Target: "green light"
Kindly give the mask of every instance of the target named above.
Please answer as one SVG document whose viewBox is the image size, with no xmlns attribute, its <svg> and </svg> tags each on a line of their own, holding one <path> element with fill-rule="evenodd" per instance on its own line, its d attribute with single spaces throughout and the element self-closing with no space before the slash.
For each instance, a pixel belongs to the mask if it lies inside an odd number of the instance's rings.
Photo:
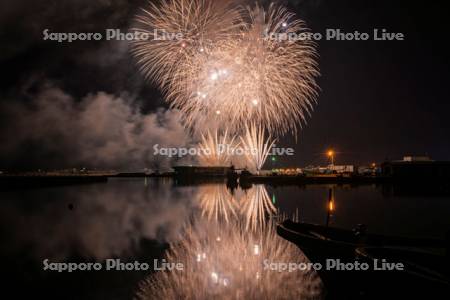
<svg viewBox="0 0 450 300">
<path fill-rule="evenodd" d="M 276 157 L 272 157 L 271 161 L 272 160 L 274 163 L 276 161 Z"/>
<path fill-rule="evenodd" d="M 272 196 L 272 200 L 273 204 L 276 204 L 276 197 L 274 193 Z"/>
</svg>

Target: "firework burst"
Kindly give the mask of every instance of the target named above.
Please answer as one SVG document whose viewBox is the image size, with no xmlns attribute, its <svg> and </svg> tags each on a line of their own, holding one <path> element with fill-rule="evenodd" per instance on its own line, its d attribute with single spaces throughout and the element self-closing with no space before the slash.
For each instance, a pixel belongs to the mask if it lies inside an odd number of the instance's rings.
<svg viewBox="0 0 450 300">
<path fill-rule="evenodd" d="M 187 76 L 191 70 L 186 67 L 195 65 L 195 57 L 202 53 L 206 53 L 215 46 L 218 41 L 230 38 L 231 34 L 236 31 L 239 26 L 240 15 L 238 10 L 231 7 L 231 1 L 197 0 L 162 0 L 159 4 L 149 3 L 147 8 L 142 11 L 136 18 L 136 28 L 131 29 L 138 37 L 133 41 L 132 52 L 137 58 L 139 67 L 145 76 L 155 82 L 166 92 L 170 92 L 167 88 L 176 80 L 181 80 L 180 75 Z M 181 72 L 183 68 L 185 72 Z"/>
<path fill-rule="evenodd" d="M 209 53 L 196 55 L 195 66 L 185 68 L 190 70 L 187 80 L 173 82 L 172 93 L 168 95 L 169 101 L 183 112 L 188 126 L 195 127 L 200 124 L 209 124 L 211 120 L 238 129 L 250 122 L 261 124 L 271 132 L 284 133 L 290 130 L 295 132 L 306 119 L 306 114 L 310 113 L 316 100 L 317 90 L 315 79 L 318 73 L 315 61 L 315 50 L 313 44 L 309 41 L 282 39 L 290 33 L 305 31 L 303 21 L 293 20 L 293 15 L 284 9 L 271 5 L 267 12 L 258 6 L 253 9 L 248 9 L 244 19 L 248 20 L 237 38 L 222 40 Z"/>
<path fill-rule="evenodd" d="M 182 110 L 186 126 L 195 130 L 214 123 L 227 127 L 237 132 L 250 123 L 258 123 L 270 132 L 283 134 L 289 131 L 295 132 L 305 121 L 312 109 L 317 97 L 317 87 L 315 79 L 319 74 L 316 62 L 316 53 L 314 44 L 310 40 L 285 38 L 292 33 L 297 34 L 308 31 L 304 23 L 282 7 L 271 5 L 267 11 L 257 5 L 253 8 L 235 9 L 228 5 L 211 4 L 221 1 L 204 1 L 196 0 L 194 4 L 183 0 L 166 0 L 159 6 L 154 6 L 137 20 L 147 28 L 166 28 L 171 32 L 181 32 L 185 38 L 178 41 L 141 41 L 135 42 L 134 52 L 144 73 L 162 87 L 171 106 Z M 148 33 L 149 29 L 139 29 Z"/>
</svg>

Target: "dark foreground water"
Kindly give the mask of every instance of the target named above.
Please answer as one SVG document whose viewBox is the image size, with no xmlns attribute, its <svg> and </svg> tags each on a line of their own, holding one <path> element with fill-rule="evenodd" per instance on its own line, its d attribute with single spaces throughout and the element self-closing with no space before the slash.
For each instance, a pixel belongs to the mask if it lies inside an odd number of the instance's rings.
<svg viewBox="0 0 450 300">
<path fill-rule="evenodd" d="M 317 274 L 265 272 L 261 270 L 261 260 L 266 259 L 279 262 L 308 262 L 297 247 L 277 236 L 272 225 L 275 215 L 293 217 L 303 222 L 323 224 L 350 229 L 361 223 L 366 224 L 370 233 L 431 237 L 443 237 L 450 228 L 450 196 L 434 191 L 412 191 L 404 188 L 384 186 L 340 186 L 314 185 L 303 187 L 277 187 L 255 186 L 245 191 L 240 189 L 230 192 L 223 183 L 192 186 L 179 186 L 173 180 L 134 179 L 112 179 L 107 183 L 22 190 L 0 191 L 0 207 L 2 272 L 7 275 L 6 288 L 10 287 L 18 298 L 25 296 L 42 297 L 50 299 L 130 299 L 137 296 L 143 299 L 174 298 L 186 295 L 196 298 L 278 298 L 323 299 L 326 290 Z M 187 269 L 183 271 L 156 272 L 139 270 L 125 271 L 104 269 L 106 260 L 115 258 L 125 262 L 146 262 L 154 268 L 154 259 L 183 263 Z M 49 262 L 102 263 L 102 270 L 66 272 L 43 270 L 46 258 Z M 329 201 L 330 189 L 332 197 L 331 211 Z"/>
</svg>

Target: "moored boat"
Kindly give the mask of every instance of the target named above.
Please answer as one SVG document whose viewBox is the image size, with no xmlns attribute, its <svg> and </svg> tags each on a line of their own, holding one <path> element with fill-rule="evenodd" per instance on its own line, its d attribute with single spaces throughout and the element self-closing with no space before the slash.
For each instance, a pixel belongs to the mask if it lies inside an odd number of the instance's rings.
<svg viewBox="0 0 450 300">
<path fill-rule="evenodd" d="M 330 269 L 323 267 L 318 272 L 330 294 L 338 298 L 358 298 L 362 296 L 377 299 L 386 296 L 384 291 L 389 291 L 389 295 L 393 298 L 412 296 L 431 297 L 450 291 L 449 261 L 448 240 L 424 238 L 396 237 L 372 234 L 367 233 L 364 226 L 359 226 L 353 230 L 348 230 L 304 223 L 295 223 L 289 219 L 277 225 L 277 231 L 279 235 L 299 246 L 311 262 L 326 266 L 329 260 L 338 260 L 339 264 L 348 265 L 367 263 L 369 268 L 365 271 L 354 269 L 342 271 L 335 268 Z M 389 270 L 385 267 L 390 264 L 402 264 L 405 268 Z M 377 269 L 381 265 L 381 269 Z"/>
<path fill-rule="evenodd" d="M 355 258 L 355 249 L 363 247 L 409 247 L 425 249 L 441 249 L 441 251 L 448 252 L 448 241 L 441 239 L 425 238 L 398 237 L 372 234 L 368 234 L 364 225 L 358 225 L 358 227 L 352 230 L 348 230 L 337 228 L 304 223 L 296 223 L 290 220 L 286 220 L 277 226 L 277 231 L 279 235 L 299 246 L 312 261 L 316 257 L 324 256 L 326 258 L 331 258 L 335 257 L 342 258 Z"/>
</svg>

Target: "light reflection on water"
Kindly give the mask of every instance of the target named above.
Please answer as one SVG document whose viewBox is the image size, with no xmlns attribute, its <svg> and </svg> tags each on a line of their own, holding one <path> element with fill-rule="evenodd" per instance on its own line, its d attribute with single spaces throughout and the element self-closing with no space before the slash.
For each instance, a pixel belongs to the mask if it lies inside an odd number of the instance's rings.
<svg viewBox="0 0 450 300">
<path fill-rule="evenodd" d="M 10 191 L 0 191 L 1 207 L 0 216 L 2 248 L 0 253 L 13 264 L 27 257 L 37 263 L 25 271 L 29 273 L 31 281 L 41 280 L 39 265 L 46 258 L 63 261 L 78 257 L 82 260 L 102 261 L 107 258 L 119 257 L 125 260 L 145 259 L 152 260 L 153 256 L 142 248 L 142 241 L 150 240 L 170 243 L 171 249 L 165 254 L 175 260 L 182 260 L 195 268 L 194 276 L 175 278 L 175 274 L 158 273 L 146 279 L 147 274 L 129 285 L 128 290 L 132 291 L 142 281 L 141 297 L 146 299 L 155 294 L 155 286 L 164 285 L 167 289 L 158 288 L 160 295 L 187 294 L 201 291 L 192 287 L 203 287 L 204 291 L 217 292 L 207 288 L 212 281 L 222 282 L 222 289 L 214 297 L 242 297 L 254 295 L 280 296 L 274 284 L 270 284 L 269 280 L 287 285 L 286 289 L 304 297 L 320 295 L 320 282 L 314 274 L 276 274 L 260 272 L 261 262 L 250 254 L 258 251 L 259 257 L 300 262 L 307 260 L 296 247 L 278 237 L 271 226 L 271 218 L 277 213 L 289 216 L 296 214 L 301 221 L 323 224 L 328 220 L 332 226 L 350 228 L 361 223 L 368 225 L 369 232 L 418 236 L 442 236 L 450 226 L 448 215 L 450 205 L 449 196 L 398 195 L 386 193 L 384 187 L 366 186 L 353 187 L 349 186 L 266 187 L 259 185 L 247 190 L 237 189 L 232 192 L 220 184 L 213 184 L 194 186 L 177 186 L 170 180 L 136 179 L 113 179 L 105 184 L 99 184 Z M 334 191 L 332 215 L 328 214 L 330 206 L 328 194 L 331 187 Z M 195 265 L 198 259 L 207 261 L 208 268 L 200 269 Z M 170 289 L 174 285 L 179 287 L 179 281 L 184 282 L 183 289 Z M 85 274 L 89 278 L 97 279 L 98 274 Z M 255 284 L 241 284 L 236 282 L 251 282 Z M 242 275 L 234 275 L 241 269 Z"/>
<path fill-rule="evenodd" d="M 168 261 L 183 263 L 185 270 L 176 272 L 172 271 L 160 272 L 149 277 L 141 287 L 139 294 L 139 299 L 209 299 L 213 298 L 222 299 L 319 299 L 322 294 L 322 283 L 317 274 L 312 271 L 285 271 L 279 272 L 268 267 L 272 263 L 305 263 L 309 262 L 298 247 L 281 238 L 277 235 L 273 226 L 264 226 L 255 231 L 248 231 L 239 220 L 234 220 L 227 223 L 197 219 L 194 223 L 185 229 L 184 238 L 178 243 L 173 244 L 167 255 Z"/>
<path fill-rule="evenodd" d="M 230 192 L 225 185 L 211 184 L 207 184 L 198 187 L 198 192 L 197 199 L 201 209 L 202 215 L 209 220 L 222 221 L 228 222 L 234 219 L 244 219 L 245 226 L 245 230 L 257 230 L 262 224 L 266 224 L 266 219 L 276 214 L 277 210 L 273 203 L 265 186 L 263 185 L 255 185 L 247 190 L 238 189 Z"/>
<path fill-rule="evenodd" d="M 140 180 L 113 180 L 109 183 L 103 184 L 72 186 L 7 192 L 2 195 L 1 223 L 11 230 L 14 240 L 7 245 L 12 253 L 32 244 L 32 254 L 36 259 L 45 258 L 63 260 L 72 255 L 101 260 L 117 256 L 132 255 L 142 239 L 150 239 L 169 241 L 175 238 L 185 223 L 193 207 L 192 199 L 196 193 L 195 189 L 187 187 L 173 190 L 171 182 L 153 182 L 144 188 Z"/>
<path fill-rule="evenodd" d="M 167 253 L 167 261 L 175 263 L 183 263 L 184 271 L 167 271 L 151 275 L 142 285 L 139 293 L 140 299 L 209 299 L 213 297 L 220 299 L 318 299 L 322 293 L 322 285 L 319 276 L 312 271 L 304 271 L 292 272 L 271 270 L 268 266 L 273 263 L 309 263 L 298 247 L 279 237 L 275 230 L 275 222 L 266 220 L 275 217 L 277 212 L 264 185 L 256 185 L 246 191 L 238 190 L 231 194 L 223 185 L 206 185 L 198 188 L 199 193 L 196 198 L 200 202 L 201 213 L 188 224 L 182 233 L 180 241 L 173 243 Z"/>
</svg>

